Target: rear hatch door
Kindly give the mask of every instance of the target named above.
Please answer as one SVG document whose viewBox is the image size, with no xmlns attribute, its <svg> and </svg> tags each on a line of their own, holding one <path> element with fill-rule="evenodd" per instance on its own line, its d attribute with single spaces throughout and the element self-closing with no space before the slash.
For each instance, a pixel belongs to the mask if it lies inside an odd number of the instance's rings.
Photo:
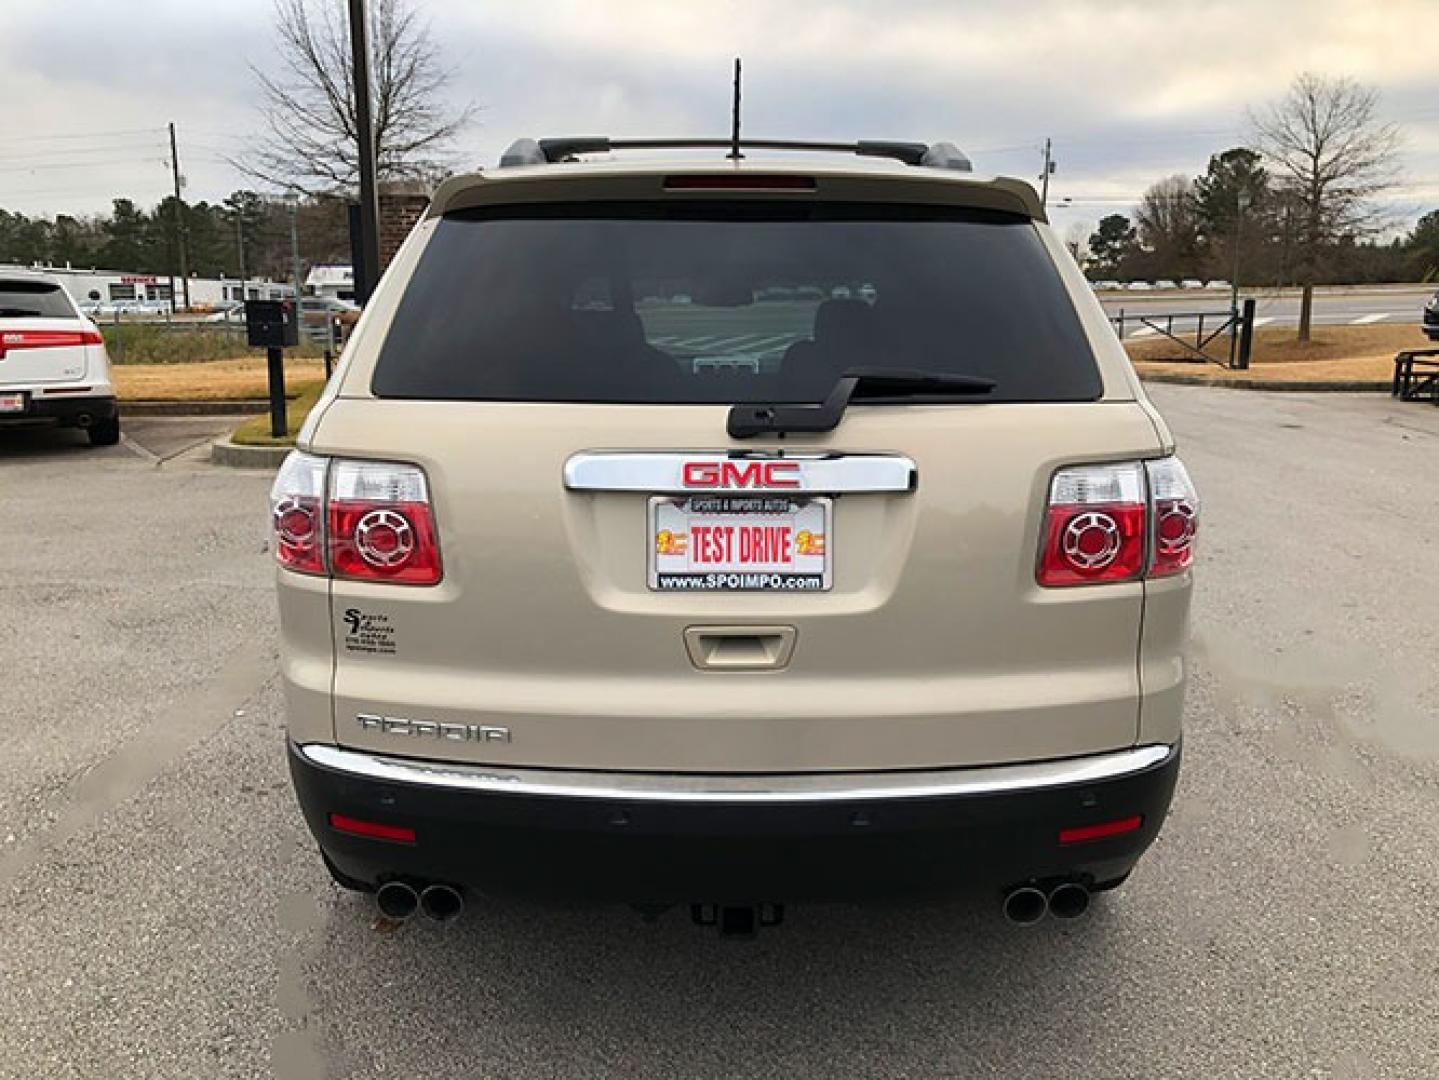
<svg viewBox="0 0 1439 1080">
<path fill-rule="evenodd" d="M 1029 221 L 995 213 L 840 206 L 690 204 L 466 214 L 440 222 L 401 301 L 368 388 L 344 387 L 313 440 L 317 453 L 417 463 L 426 471 L 442 555 L 443 581 L 427 589 L 344 580 L 334 582 L 336 739 L 343 745 L 428 758 L 569 768 L 711 772 L 786 772 L 933 767 L 1063 757 L 1131 745 L 1136 734 L 1141 582 L 1049 591 L 1034 582 L 1047 485 L 1062 465 L 1153 456 L 1159 448 L 1152 423 L 1134 400 L 1109 400 L 1061 278 Z M 852 404 L 833 431 L 736 439 L 725 433 L 731 404 L 814 403 L 853 365 L 938 368 L 993 379 L 992 393 L 889 398 Z"/>
</svg>

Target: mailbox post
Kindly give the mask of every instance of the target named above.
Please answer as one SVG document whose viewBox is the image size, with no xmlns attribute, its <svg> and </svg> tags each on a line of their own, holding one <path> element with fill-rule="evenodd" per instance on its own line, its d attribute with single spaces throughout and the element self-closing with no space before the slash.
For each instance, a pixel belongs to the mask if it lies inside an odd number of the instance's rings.
<svg viewBox="0 0 1439 1080">
<path fill-rule="evenodd" d="M 295 303 L 290 301 L 262 300 L 246 300 L 245 305 L 247 340 L 250 347 L 262 347 L 267 349 L 269 397 L 272 437 L 281 437 L 287 434 L 287 424 L 283 359 L 283 348 L 298 345 L 298 323 Z"/>
</svg>

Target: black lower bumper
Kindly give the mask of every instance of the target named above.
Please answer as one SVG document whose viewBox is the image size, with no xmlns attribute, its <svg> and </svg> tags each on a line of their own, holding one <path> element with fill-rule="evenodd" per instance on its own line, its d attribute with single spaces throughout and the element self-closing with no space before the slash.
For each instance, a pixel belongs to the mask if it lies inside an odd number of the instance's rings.
<svg viewBox="0 0 1439 1080">
<path fill-rule="evenodd" d="M 1103 780 L 1014 792 L 792 803 L 656 801 L 473 791 L 376 779 L 320 765 L 290 744 L 290 767 L 302 811 L 333 870 L 356 886 L 371 888 L 392 877 L 459 884 L 487 893 L 656 903 L 854 900 L 939 895 L 1063 878 L 1101 886 L 1123 878 L 1158 834 L 1180 770 L 1179 747 L 1153 766 Z M 413 843 L 355 836 L 332 827 L 331 814 L 414 830 Z M 1060 831 L 1136 817 L 1141 826 L 1120 836 L 1061 844 Z"/>
<path fill-rule="evenodd" d="M 24 411 L 0 413 L 0 425 L 19 426 L 34 426 L 87 427 L 116 418 L 118 414 L 116 399 L 112 396 L 39 396 L 31 394 L 27 398 Z"/>
</svg>

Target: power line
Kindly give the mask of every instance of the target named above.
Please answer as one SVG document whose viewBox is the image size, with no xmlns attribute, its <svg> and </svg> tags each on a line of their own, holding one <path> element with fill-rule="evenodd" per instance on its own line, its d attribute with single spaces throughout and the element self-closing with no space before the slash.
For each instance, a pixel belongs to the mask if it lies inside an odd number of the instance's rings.
<svg viewBox="0 0 1439 1080">
<path fill-rule="evenodd" d="M 150 163 L 165 164 L 166 160 L 162 155 L 152 160 L 140 157 L 126 156 L 124 157 L 110 158 L 79 162 L 48 163 L 7 166 L 0 166 L 0 172 L 13 173 L 22 173 L 107 165 L 134 164 L 145 164 Z"/>
<path fill-rule="evenodd" d="M 27 142 L 41 142 L 78 139 L 99 139 L 125 137 L 143 134 L 157 136 L 163 136 L 164 128 L 142 128 L 136 129 L 110 130 L 94 132 L 82 132 L 46 135 L 8 136 L 0 137 L 0 143 Z"/>
<path fill-rule="evenodd" d="M 131 146 L 115 145 L 52 148 L 16 153 L 0 150 L 0 161 L 11 162 L 59 158 L 105 154 L 126 153 L 161 146 L 163 141 L 156 139 L 135 144 Z"/>
</svg>

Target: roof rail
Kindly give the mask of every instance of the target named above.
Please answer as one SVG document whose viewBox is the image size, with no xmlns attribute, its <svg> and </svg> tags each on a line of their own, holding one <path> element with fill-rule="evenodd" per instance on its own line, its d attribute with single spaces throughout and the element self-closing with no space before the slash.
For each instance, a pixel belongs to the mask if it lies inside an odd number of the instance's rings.
<svg viewBox="0 0 1439 1080">
<path fill-rule="evenodd" d="M 603 153 L 620 150 L 729 149 L 735 145 L 731 139 L 713 138 L 653 138 L 613 139 L 603 136 L 582 136 L 534 140 L 526 138 L 517 140 L 501 155 L 501 167 L 537 165 L 567 161 L 582 153 Z M 939 142 L 932 145 L 914 142 L 863 140 L 854 142 L 740 139 L 740 149 L 820 151 L 897 159 L 907 165 L 946 168 L 966 172 L 973 171 L 970 159 L 951 143 Z"/>
</svg>

